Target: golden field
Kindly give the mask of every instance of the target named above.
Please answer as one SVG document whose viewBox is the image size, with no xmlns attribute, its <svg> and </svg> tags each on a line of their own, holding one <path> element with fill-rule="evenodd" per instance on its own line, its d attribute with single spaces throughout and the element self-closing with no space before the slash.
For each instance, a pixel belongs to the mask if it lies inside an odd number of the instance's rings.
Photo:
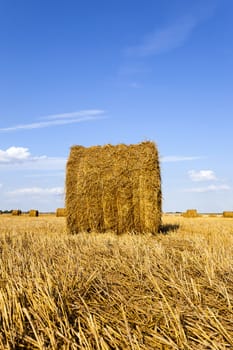
<svg viewBox="0 0 233 350">
<path fill-rule="evenodd" d="M 153 236 L 149 234 L 142 235 L 126 234 L 118 236 L 111 233 L 99 234 L 81 234 L 73 236 L 66 234 L 65 217 L 45 216 L 36 217 L 0 215 L 0 349 L 96 349 L 100 350 L 115 349 L 162 349 L 192 350 L 201 349 L 233 349 L 233 219 L 220 217 L 207 217 L 187 218 L 171 215 L 163 215 L 163 231 Z"/>
</svg>

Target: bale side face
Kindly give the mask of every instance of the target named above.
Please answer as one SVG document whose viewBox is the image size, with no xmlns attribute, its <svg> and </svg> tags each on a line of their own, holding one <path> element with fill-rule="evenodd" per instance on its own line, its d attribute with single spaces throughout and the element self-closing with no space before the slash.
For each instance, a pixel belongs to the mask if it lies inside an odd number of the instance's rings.
<svg viewBox="0 0 233 350">
<path fill-rule="evenodd" d="M 32 217 L 38 217 L 39 215 L 39 211 L 37 210 L 33 210 L 33 209 L 29 211 L 29 216 Z"/>
<path fill-rule="evenodd" d="M 150 142 L 144 142 L 136 145 L 126 145 L 122 144 L 115 146 L 110 145 L 85 148 L 81 146 L 75 146 L 71 148 L 70 156 L 67 163 L 66 182 L 66 198 L 67 220 L 68 231 L 71 233 L 77 233 L 83 231 L 91 231 L 104 232 L 108 230 L 115 231 L 116 233 L 131 232 L 150 232 L 154 233 L 158 232 L 161 222 L 161 188 L 160 169 L 157 149 L 154 143 Z"/>
</svg>

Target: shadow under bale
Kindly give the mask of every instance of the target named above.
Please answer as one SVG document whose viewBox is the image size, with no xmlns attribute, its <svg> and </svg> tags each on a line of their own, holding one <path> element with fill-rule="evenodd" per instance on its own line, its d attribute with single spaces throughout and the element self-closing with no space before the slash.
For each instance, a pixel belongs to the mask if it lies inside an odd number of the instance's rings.
<svg viewBox="0 0 233 350">
<path fill-rule="evenodd" d="M 168 232 L 173 232 L 178 230 L 180 225 L 176 224 L 163 224 L 165 225 L 161 225 L 159 233 L 166 234 L 170 233 Z"/>
</svg>

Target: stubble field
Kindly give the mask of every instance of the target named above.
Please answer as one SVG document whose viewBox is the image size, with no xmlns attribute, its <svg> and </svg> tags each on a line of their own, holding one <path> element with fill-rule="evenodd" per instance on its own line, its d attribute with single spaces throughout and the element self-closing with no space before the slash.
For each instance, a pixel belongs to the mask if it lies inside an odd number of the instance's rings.
<svg viewBox="0 0 233 350">
<path fill-rule="evenodd" d="M 190 350 L 203 349 L 233 349 L 233 219 L 225 219 L 221 217 L 184 218 L 180 216 L 164 215 L 162 232 L 154 236 L 148 234 L 144 235 L 125 234 L 118 236 L 111 233 L 101 234 L 82 234 L 71 236 L 66 234 L 65 219 L 52 216 L 27 217 L 25 216 L 15 217 L 0 215 L 0 349 L 123 349 L 164 349 Z"/>
</svg>

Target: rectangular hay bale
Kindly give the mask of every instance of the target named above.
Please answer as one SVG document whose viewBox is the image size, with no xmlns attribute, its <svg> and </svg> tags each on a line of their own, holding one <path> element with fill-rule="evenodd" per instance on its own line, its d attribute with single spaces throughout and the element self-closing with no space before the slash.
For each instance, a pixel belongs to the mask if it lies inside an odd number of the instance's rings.
<svg viewBox="0 0 233 350">
<path fill-rule="evenodd" d="M 223 217 L 228 218 L 233 218 L 233 211 L 224 211 L 223 213 Z"/>
<path fill-rule="evenodd" d="M 122 144 L 116 145 L 94 146 L 87 148 L 80 146 L 75 146 L 71 147 L 69 158 L 67 162 L 66 173 L 66 195 L 67 227 L 69 233 L 76 233 L 84 231 L 89 231 L 104 232 L 110 230 L 119 234 L 125 232 L 146 232 L 157 233 L 161 224 L 161 183 L 159 159 L 157 148 L 153 142 L 143 142 L 135 145 L 128 145 Z"/>
<path fill-rule="evenodd" d="M 11 214 L 14 216 L 20 216 L 22 213 L 22 211 L 18 209 L 14 209 L 16 210 L 12 210 Z"/>
<path fill-rule="evenodd" d="M 29 216 L 32 217 L 38 217 L 39 215 L 39 211 L 37 210 L 31 209 L 29 212 Z"/>
<path fill-rule="evenodd" d="M 198 214 L 196 209 L 189 209 L 181 215 L 184 217 L 190 217 L 188 218 L 192 217 L 190 218 L 194 217 L 198 217 Z"/>
</svg>

